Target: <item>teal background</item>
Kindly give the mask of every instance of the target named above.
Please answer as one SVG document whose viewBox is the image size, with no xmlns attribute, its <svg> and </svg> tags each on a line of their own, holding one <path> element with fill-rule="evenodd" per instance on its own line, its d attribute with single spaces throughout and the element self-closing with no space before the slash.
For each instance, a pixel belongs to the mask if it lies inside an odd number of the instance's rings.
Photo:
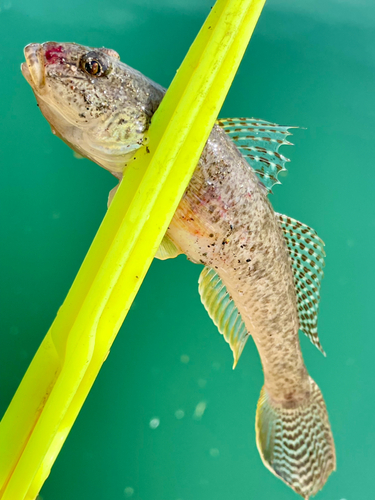
<svg viewBox="0 0 375 500">
<path fill-rule="evenodd" d="M 313 226 L 325 241 L 327 254 L 319 323 L 322 343 L 329 356 L 325 359 L 305 338 L 301 339 L 306 365 L 325 395 L 337 448 L 337 469 L 317 498 L 321 500 L 365 500 L 374 498 L 374 355 L 375 343 L 373 321 L 374 235 L 375 231 L 373 146 L 375 115 L 375 3 L 371 0 L 269 0 L 266 6 L 220 116 L 255 116 L 282 124 L 304 127 L 293 132 L 294 146 L 281 151 L 292 159 L 282 186 L 276 186 L 272 200 L 275 209 Z M 198 296 L 197 285 L 200 268 L 183 258 L 154 262 L 89 396 L 41 492 L 42 500 L 208 500 L 289 499 L 298 497 L 264 468 L 256 450 L 254 431 L 255 410 L 264 375 L 252 339 L 248 343 L 236 370 L 232 371 L 231 351 L 207 316 Z M 68 41 L 116 49 L 125 62 L 167 87 L 213 4 L 206 0 L 53 1 L 0 0 L 1 136 L 1 261 L 0 413 L 4 413 L 24 373 L 61 304 L 106 211 L 107 194 L 116 182 L 108 173 L 86 160 L 77 160 L 67 146 L 54 137 L 20 71 L 24 46 L 29 42 Z M 207 403 L 201 420 L 192 417 L 199 402 Z M 158 428 L 150 428 L 151 419 L 160 419 Z M 184 418 L 176 418 L 176 410 L 183 410 Z"/>
</svg>

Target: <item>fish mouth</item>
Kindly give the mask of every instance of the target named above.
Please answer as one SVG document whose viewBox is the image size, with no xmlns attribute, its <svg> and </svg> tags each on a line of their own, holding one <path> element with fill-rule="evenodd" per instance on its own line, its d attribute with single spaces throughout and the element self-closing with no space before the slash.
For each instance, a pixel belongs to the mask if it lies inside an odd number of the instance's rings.
<svg viewBox="0 0 375 500">
<path fill-rule="evenodd" d="M 42 45 L 37 43 L 33 43 L 25 46 L 24 53 L 26 62 L 22 63 L 21 70 L 23 75 L 27 81 L 36 92 L 41 92 L 45 86 L 46 81 L 45 78 L 45 68 L 44 49 Z"/>
</svg>

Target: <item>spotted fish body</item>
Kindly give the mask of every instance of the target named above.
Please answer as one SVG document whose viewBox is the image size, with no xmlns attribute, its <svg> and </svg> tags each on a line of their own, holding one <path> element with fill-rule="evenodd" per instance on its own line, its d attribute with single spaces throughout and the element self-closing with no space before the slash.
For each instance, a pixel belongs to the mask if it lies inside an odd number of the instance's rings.
<svg viewBox="0 0 375 500">
<path fill-rule="evenodd" d="M 298 337 L 300 327 L 320 349 L 316 325 L 322 259 L 324 255 L 321 241 L 312 229 L 292 219 L 275 213 L 267 197 L 269 189 L 277 180 L 277 174 L 286 160 L 277 150 L 280 144 L 286 144 L 287 128 L 261 121 L 240 119 L 219 121 L 211 133 L 194 174 L 173 218 L 158 254 L 159 258 L 170 258 L 184 252 L 191 261 L 205 265 L 200 280 L 199 289 L 203 303 L 232 349 L 236 365 L 248 337 L 252 336 L 259 352 L 264 372 L 265 382 L 258 405 L 256 423 L 257 443 L 262 459 L 267 467 L 306 499 L 322 487 L 335 466 L 335 451 L 324 400 L 318 387 L 309 376 L 303 360 Z M 26 63 L 22 65 L 23 74 L 32 87 L 41 109 L 55 133 L 77 151 L 110 171 L 121 181 L 123 171 L 132 159 L 134 151 L 142 146 L 149 123 L 164 94 L 164 89 L 119 61 L 117 53 L 107 49 L 95 49 L 74 44 L 49 44 L 32 44 L 25 48 Z M 115 193 L 116 188 L 110 194 L 109 203 Z"/>
<path fill-rule="evenodd" d="M 252 335 L 262 360 L 267 390 L 275 400 L 301 400 L 309 390 L 308 376 L 303 362 L 297 334 L 299 327 L 293 277 L 284 239 L 274 212 L 267 198 L 267 192 L 234 145 L 220 128 L 216 127 L 212 133 L 201 159 L 199 166 L 172 221 L 167 235 L 190 259 L 216 269 L 243 318 L 248 332 Z"/>
</svg>

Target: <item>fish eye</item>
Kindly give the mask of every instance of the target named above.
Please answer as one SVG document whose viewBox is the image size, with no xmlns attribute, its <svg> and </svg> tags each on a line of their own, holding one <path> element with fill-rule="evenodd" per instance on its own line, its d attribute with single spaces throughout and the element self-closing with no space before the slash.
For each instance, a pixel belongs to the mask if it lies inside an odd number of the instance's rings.
<svg viewBox="0 0 375 500">
<path fill-rule="evenodd" d="M 101 73 L 102 71 L 100 64 L 98 61 L 93 60 L 85 63 L 85 71 L 90 74 L 92 75 L 96 75 Z"/>
<path fill-rule="evenodd" d="M 93 76 L 98 77 L 105 75 L 109 73 L 111 69 L 109 64 L 106 58 L 102 55 L 92 51 L 86 54 L 81 58 L 80 63 L 81 68 L 88 74 Z"/>
</svg>

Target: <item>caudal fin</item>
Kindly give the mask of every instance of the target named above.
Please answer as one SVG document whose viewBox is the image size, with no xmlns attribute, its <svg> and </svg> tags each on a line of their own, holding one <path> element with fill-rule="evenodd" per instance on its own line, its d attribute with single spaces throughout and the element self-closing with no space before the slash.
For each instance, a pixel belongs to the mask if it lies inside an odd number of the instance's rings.
<svg viewBox="0 0 375 500">
<path fill-rule="evenodd" d="M 296 408 L 285 408 L 274 404 L 263 386 L 258 404 L 256 418 L 256 434 L 258 450 L 266 467 L 279 477 L 295 491 L 307 500 L 318 492 L 324 485 L 332 471 L 336 469 L 335 448 L 325 403 L 320 390 L 316 383 L 310 377 L 311 393 L 307 400 Z"/>
</svg>

